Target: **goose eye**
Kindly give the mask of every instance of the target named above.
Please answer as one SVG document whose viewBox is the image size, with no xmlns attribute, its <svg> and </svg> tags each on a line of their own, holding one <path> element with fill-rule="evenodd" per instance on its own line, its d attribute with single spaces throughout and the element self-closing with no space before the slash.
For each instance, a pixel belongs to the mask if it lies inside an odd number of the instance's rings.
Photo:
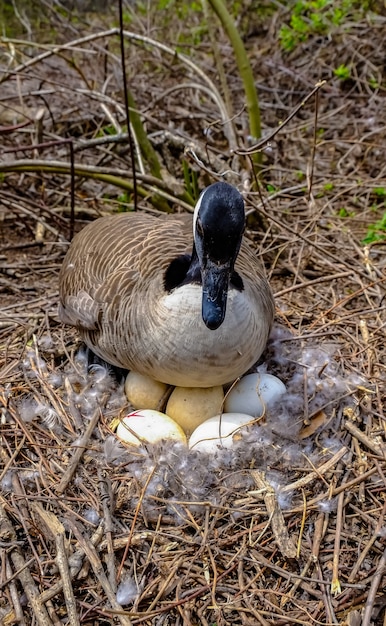
<svg viewBox="0 0 386 626">
<path fill-rule="evenodd" d="M 201 220 L 197 219 L 196 226 L 196 230 L 199 236 L 203 238 L 204 232 L 203 226 Z"/>
</svg>

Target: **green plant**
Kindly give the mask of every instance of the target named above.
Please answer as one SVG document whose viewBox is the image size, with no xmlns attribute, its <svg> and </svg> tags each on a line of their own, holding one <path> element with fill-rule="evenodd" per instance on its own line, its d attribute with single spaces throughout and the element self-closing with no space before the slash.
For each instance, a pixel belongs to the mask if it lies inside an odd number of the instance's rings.
<svg viewBox="0 0 386 626">
<path fill-rule="evenodd" d="M 118 203 L 118 208 L 117 212 L 124 212 L 131 211 L 132 209 L 132 194 L 128 193 L 129 192 L 125 192 L 121 194 L 120 194 L 117 199 Z"/>
<path fill-rule="evenodd" d="M 360 20 L 370 8 L 370 2 L 363 0 L 296 0 L 291 3 L 291 12 L 289 24 L 283 24 L 280 29 L 279 34 L 279 39 L 284 50 L 291 51 L 299 44 L 305 41 L 312 35 L 324 35 L 328 34 L 335 28 L 344 25 L 349 16 L 354 22 Z"/>
<path fill-rule="evenodd" d="M 323 185 L 319 190 L 315 192 L 317 198 L 323 198 L 326 194 L 327 193 L 331 192 L 334 188 L 334 184 L 330 182 L 328 182 Z M 338 212 L 338 216 L 342 217 L 347 215 L 341 215 L 341 213 L 342 209 Z M 345 211 L 345 209 L 342 210 Z"/>
<path fill-rule="evenodd" d="M 379 241 L 386 241 L 386 211 L 380 220 L 373 224 L 369 224 L 366 237 L 362 240 L 362 244 L 370 244 Z"/>
<path fill-rule="evenodd" d="M 174 33 L 173 41 L 178 42 L 176 47 L 177 51 L 186 54 L 190 54 L 192 46 L 200 44 L 207 35 L 208 30 L 205 21 L 201 18 L 202 10 L 201 1 L 186 2 L 185 0 L 159 0 L 155 3 L 146 2 L 146 12 L 149 13 L 150 4 L 152 4 L 152 11 L 157 13 L 158 17 L 163 16 L 163 27 Z M 176 27 L 175 17 L 181 25 L 189 22 L 189 29 Z"/>
<path fill-rule="evenodd" d="M 372 89 L 377 89 L 381 86 L 380 85 L 377 79 L 372 75 L 371 75 L 368 80 L 369 84 Z"/>
<path fill-rule="evenodd" d="M 349 211 L 344 207 L 343 207 L 339 209 L 338 213 L 338 217 L 343 218 L 351 217 L 355 216 L 355 212 L 351 211 Z"/>
<path fill-rule="evenodd" d="M 197 201 L 200 194 L 198 180 L 198 175 L 197 171 L 191 168 L 185 158 L 182 162 L 184 180 L 186 192 L 188 193 L 191 198 L 193 203 Z"/>
<path fill-rule="evenodd" d="M 111 124 L 101 127 L 97 134 L 97 137 L 112 136 L 116 136 L 117 132 L 116 128 Z"/>
<path fill-rule="evenodd" d="M 350 78 L 351 72 L 349 67 L 343 64 L 342 63 L 339 67 L 333 70 L 334 75 L 341 80 L 346 80 Z"/>
<path fill-rule="evenodd" d="M 42 3 L 37 3 L 33 0 L 27 0 L 23 2 L 6 1 L 2 0 L 0 3 L 0 36 L 13 37 L 24 37 L 25 35 L 32 39 L 32 33 L 40 32 L 45 34 L 49 41 L 55 38 L 57 34 L 48 19 L 48 13 L 44 8 Z"/>
<path fill-rule="evenodd" d="M 250 133 L 254 140 L 260 139 L 261 133 L 260 110 L 257 91 L 255 85 L 254 77 L 251 65 L 242 39 L 236 25 L 229 12 L 223 0 L 208 0 L 212 9 L 217 15 L 228 37 L 233 48 L 240 77 L 243 83 L 249 119 Z M 262 159 L 259 153 L 258 153 L 252 156 L 256 163 Z"/>
</svg>

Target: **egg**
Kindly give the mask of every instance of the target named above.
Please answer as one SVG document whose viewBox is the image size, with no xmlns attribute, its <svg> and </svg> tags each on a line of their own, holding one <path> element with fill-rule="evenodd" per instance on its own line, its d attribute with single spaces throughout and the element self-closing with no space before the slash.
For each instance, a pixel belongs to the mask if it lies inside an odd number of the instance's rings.
<svg viewBox="0 0 386 626">
<path fill-rule="evenodd" d="M 193 432 L 189 440 L 189 448 L 202 452 L 215 453 L 220 447 L 227 448 L 232 447 L 234 440 L 237 436 L 239 428 L 248 424 L 254 420 L 252 416 L 245 414 L 232 412 L 230 413 L 225 413 L 213 417 L 200 424 Z"/>
<path fill-rule="evenodd" d="M 136 409 L 158 409 L 163 398 L 169 386 L 134 371 L 130 371 L 126 378 L 125 385 L 125 390 L 126 396 L 132 406 Z"/>
<path fill-rule="evenodd" d="M 139 446 L 143 443 L 156 443 L 162 440 L 172 440 L 187 444 L 186 436 L 181 427 L 173 420 L 168 416 L 160 412 L 152 410 L 139 410 L 131 413 L 122 419 L 119 424 L 116 431 L 117 437 L 126 443 Z"/>
<path fill-rule="evenodd" d="M 264 414 L 266 407 L 268 407 L 286 392 L 286 387 L 278 378 L 270 374 L 257 372 L 252 374 L 247 375 L 240 379 L 231 390 L 225 399 L 224 410 L 228 413 L 236 412 L 249 414 L 255 417 L 260 417 Z"/>
<path fill-rule="evenodd" d="M 207 388 L 196 388 L 176 387 L 169 398 L 165 412 L 180 425 L 187 434 L 193 432 L 197 426 L 209 418 L 221 412 L 224 398 L 224 392 L 221 386 Z"/>
</svg>

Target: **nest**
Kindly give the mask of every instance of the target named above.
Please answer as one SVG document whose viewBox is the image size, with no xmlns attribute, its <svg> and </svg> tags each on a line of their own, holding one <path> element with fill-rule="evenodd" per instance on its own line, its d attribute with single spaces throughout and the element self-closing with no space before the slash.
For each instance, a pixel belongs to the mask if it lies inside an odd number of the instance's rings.
<svg viewBox="0 0 386 626">
<path fill-rule="evenodd" d="M 57 315 L 57 280 L 70 229 L 71 185 L 67 174 L 57 170 L 51 175 L 36 165 L 39 160 L 68 162 L 68 145 L 57 138 L 73 138 L 76 162 L 113 171 L 127 169 L 126 143 L 104 141 L 107 126 L 124 124 L 118 66 L 99 39 L 63 52 L 59 63 L 43 55 L 31 64 L 26 58 L 13 70 L 23 79 L 22 112 L 15 82 L 8 77 L 1 87 L 9 105 L 0 167 L 6 174 L 0 194 L 2 224 L 0 354 L 2 424 L 0 514 L 2 564 L 0 618 L 2 624 L 171 624 L 175 625 L 336 624 L 379 626 L 385 623 L 386 552 L 385 547 L 386 480 L 385 359 L 385 242 L 381 237 L 363 246 L 368 225 L 382 218 L 386 172 L 381 154 L 385 144 L 385 89 L 368 86 L 370 73 L 382 84 L 382 17 L 370 24 L 358 23 L 360 31 L 338 32 L 333 42 L 309 42 L 287 57 L 276 46 L 272 32 L 254 36 L 253 45 L 271 42 L 270 53 L 262 52 L 256 67 L 265 131 L 268 135 L 321 78 L 330 80 L 324 90 L 266 146 L 262 176 L 266 183 L 258 194 L 247 189 L 248 170 L 238 170 L 239 161 L 224 148 L 227 139 L 212 100 L 201 95 L 190 81 L 183 93 L 172 90 L 182 77 L 188 84 L 187 71 L 180 65 L 172 74 L 169 64 L 130 44 L 127 63 L 136 78 L 134 96 L 147 124 L 147 131 L 168 173 L 175 209 L 182 210 L 182 150 L 188 146 L 204 159 L 209 144 L 210 167 L 220 174 L 230 169 L 237 185 L 244 186 L 249 219 L 247 233 L 265 263 L 276 298 L 276 322 L 264 359 L 267 370 L 287 383 L 287 399 L 266 414 L 263 422 L 241 434 L 233 449 L 208 457 L 168 444 L 132 450 L 118 442 L 109 424 L 128 410 L 121 382 L 103 367 L 89 368 L 75 331 L 60 325 Z M 126 202 L 117 188 L 90 175 L 90 170 L 75 177 L 76 227 Z M 224 41 L 220 41 L 235 109 L 242 105 L 239 80 Z M 331 74 L 332 52 L 356 69 L 348 84 L 341 84 Z M 199 49 L 198 60 L 215 80 L 211 57 Z M 245 120 L 243 112 L 236 116 L 236 132 L 242 137 Z M 32 134 L 41 138 L 34 154 L 26 147 Z M 207 170 L 195 169 L 200 186 L 206 184 Z M 14 154 L 27 149 L 29 168 Z M 149 88 L 148 72 L 155 68 L 157 78 Z M 149 210 L 150 204 L 143 198 L 138 210 Z M 140 180 L 149 193 L 154 181 Z M 43 99 L 47 112 L 38 114 Z"/>
</svg>

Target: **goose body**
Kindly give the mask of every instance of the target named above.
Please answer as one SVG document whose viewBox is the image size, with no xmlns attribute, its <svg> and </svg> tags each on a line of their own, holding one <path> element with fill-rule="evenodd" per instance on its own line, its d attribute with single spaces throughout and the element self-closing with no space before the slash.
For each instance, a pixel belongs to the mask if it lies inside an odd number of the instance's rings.
<svg viewBox="0 0 386 626">
<path fill-rule="evenodd" d="M 230 382 L 247 371 L 259 358 L 265 347 L 273 318 L 274 307 L 271 290 L 256 256 L 242 236 L 245 223 L 243 199 L 235 188 L 225 183 L 215 183 L 202 192 L 192 219 L 189 215 L 167 215 L 159 217 L 136 213 L 123 213 L 97 219 L 76 235 L 64 260 L 59 279 L 60 302 L 59 313 L 61 320 L 78 328 L 85 343 L 99 356 L 112 365 L 137 371 L 159 381 L 177 386 L 208 387 Z"/>
</svg>

